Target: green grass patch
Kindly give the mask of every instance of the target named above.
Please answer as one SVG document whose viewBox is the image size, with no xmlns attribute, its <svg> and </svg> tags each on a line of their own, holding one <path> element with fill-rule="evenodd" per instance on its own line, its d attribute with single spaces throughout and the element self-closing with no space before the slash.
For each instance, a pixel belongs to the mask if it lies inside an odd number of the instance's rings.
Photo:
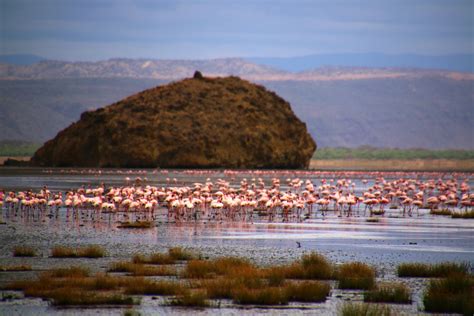
<svg viewBox="0 0 474 316">
<path fill-rule="evenodd" d="M 397 159 L 402 160 L 425 159 L 444 159 L 461 160 L 474 159 L 474 150 L 439 150 L 417 149 L 380 148 L 377 148 L 369 146 L 362 146 L 356 148 L 334 147 L 318 148 L 313 157 L 313 159 L 327 160 L 342 159 L 363 159 L 378 160 Z"/>
<path fill-rule="evenodd" d="M 33 156 L 34 152 L 42 145 L 40 144 L 22 141 L 0 141 L 0 156 L 18 157 L 22 157 Z"/>
</svg>

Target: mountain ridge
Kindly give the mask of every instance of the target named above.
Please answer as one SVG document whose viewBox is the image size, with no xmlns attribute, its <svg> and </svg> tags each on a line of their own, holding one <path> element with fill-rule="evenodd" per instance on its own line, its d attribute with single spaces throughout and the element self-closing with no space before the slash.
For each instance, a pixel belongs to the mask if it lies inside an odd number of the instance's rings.
<svg viewBox="0 0 474 316">
<path fill-rule="evenodd" d="M 335 66 L 315 68 L 295 73 L 253 63 L 241 58 L 228 58 L 204 60 L 165 60 L 117 58 L 94 62 L 74 62 L 46 60 L 30 65 L 18 65 L 0 64 L 0 79 L 44 79 L 67 78 L 123 78 L 175 80 L 189 77 L 197 68 L 210 77 L 215 77 L 233 75 L 252 80 L 272 80 L 276 81 L 293 80 L 352 80 L 373 78 L 414 77 L 432 75 L 449 77 L 455 79 L 463 79 L 474 80 L 474 73 L 465 73 L 446 70 L 437 70 L 414 68 L 398 68 L 381 67 L 377 68 L 363 67 Z"/>
</svg>

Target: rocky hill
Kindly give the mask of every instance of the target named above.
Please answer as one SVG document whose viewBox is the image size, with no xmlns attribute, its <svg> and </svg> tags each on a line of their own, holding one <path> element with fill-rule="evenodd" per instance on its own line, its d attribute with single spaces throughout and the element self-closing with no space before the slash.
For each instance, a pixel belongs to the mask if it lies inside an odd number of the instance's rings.
<svg viewBox="0 0 474 316">
<path fill-rule="evenodd" d="M 212 167 L 241 168 L 307 168 L 316 146 L 304 124 L 294 114 L 288 102 L 262 87 L 235 77 L 219 78 L 205 78 L 198 75 L 193 78 L 150 89 L 131 96 L 109 106 L 93 111 L 84 112 L 79 121 L 69 126 L 37 151 L 32 159 L 33 164 L 45 166 L 123 167 L 207 168 Z"/>
</svg>

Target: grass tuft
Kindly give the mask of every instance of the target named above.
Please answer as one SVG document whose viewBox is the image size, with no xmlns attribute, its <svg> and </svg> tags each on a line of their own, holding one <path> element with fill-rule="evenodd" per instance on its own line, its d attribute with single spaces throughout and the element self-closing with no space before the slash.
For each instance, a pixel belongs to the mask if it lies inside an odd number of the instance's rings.
<svg viewBox="0 0 474 316">
<path fill-rule="evenodd" d="M 340 310 L 338 314 L 342 316 L 388 316 L 392 315 L 391 307 L 384 305 L 375 304 L 353 303 L 345 303 Z"/>
<path fill-rule="evenodd" d="M 154 264 L 158 265 L 173 264 L 175 263 L 175 260 L 167 254 L 159 253 L 154 253 L 149 256 L 150 257 L 145 257 L 145 256 L 141 254 L 135 254 L 132 260 L 135 263 L 139 263 Z"/>
<path fill-rule="evenodd" d="M 444 209 L 430 209 L 430 214 L 433 215 L 447 216 L 451 216 L 452 215 L 452 211 L 446 208 Z"/>
<path fill-rule="evenodd" d="M 452 274 L 445 279 L 435 280 L 431 280 L 423 297 L 423 301 L 426 311 L 440 313 L 460 313 L 464 315 L 474 315 L 474 282 L 472 277 L 464 274 Z"/>
<path fill-rule="evenodd" d="M 368 217 L 367 219 L 366 217 L 366 222 L 371 223 L 375 223 L 380 222 L 380 219 L 376 217 Z"/>
<path fill-rule="evenodd" d="M 32 247 L 26 246 L 16 246 L 13 251 L 13 256 L 16 257 L 32 257 L 36 256 L 36 252 L 35 251 Z"/>
<path fill-rule="evenodd" d="M 277 287 L 269 287 L 258 289 L 250 289 L 243 287 L 234 290 L 233 295 L 233 299 L 234 303 L 244 305 L 284 305 L 288 304 L 288 296 L 285 290 L 281 288 Z"/>
<path fill-rule="evenodd" d="M 72 267 L 64 268 L 57 268 L 49 270 L 43 273 L 44 276 L 46 276 L 54 278 L 81 278 L 88 277 L 90 273 L 89 274 L 89 269 L 83 267 L 75 266 L 70 266 Z"/>
<path fill-rule="evenodd" d="M 364 293 L 364 302 L 379 302 L 388 303 L 407 304 L 411 303 L 411 293 L 408 287 L 402 283 L 385 283 L 377 285 L 375 289 L 368 291 Z"/>
<path fill-rule="evenodd" d="M 235 257 L 223 257 L 212 260 L 190 260 L 187 264 L 183 273 L 183 276 L 187 278 L 212 278 L 218 275 L 242 275 L 245 273 L 249 274 L 249 272 L 257 274 L 259 273 L 259 270 L 252 264 L 247 260 Z M 258 277 L 255 274 L 254 277 Z"/>
<path fill-rule="evenodd" d="M 173 247 L 168 249 L 168 253 L 169 257 L 175 260 L 180 261 L 187 261 L 195 258 L 195 255 L 191 252 L 186 250 L 181 247 Z"/>
<path fill-rule="evenodd" d="M 27 271 L 31 271 L 32 269 L 31 265 L 17 265 L 15 266 L 0 266 L 0 271 L 5 272 L 12 272 Z"/>
<path fill-rule="evenodd" d="M 155 226 L 153 221 L 137 221 L 135 222 L 123 222 L 118 225 L 118 228 L 135 229 L 143 229 L 152 228 Z"/>
<path fill-rule="evenodd" d="M 341 289 L 362 289 L 366 290 L 370 289 L 374 286 L 375 282 L 375 272 L 373 268 L 368 265 L 364 263 L 358 262 L 351 262 L 343 264 L 339 267 L 338 276 L 338 287 Z"/>
<path fill-rule="evenodd" d="M 329 284 L 321 282 L 315 281 L 306 281 L 299 283 L 290 283 L 285 286 L 286 295 L 290 301 L 305 302 L 324 302 L 329 294 L 331 289 Z"/>
<path fill-rule="evenodd" d="M 155 281 L 147 279 L 141 278 L 136 278 L 130 282 L 125 285 L 125 293 L 135 295 L 177 295 L 183 293 L 184 288 L 181 284 L 177 282 L 167 281 Z"/>
<path fill-rule="evenodd" d="M 52 257 L 57 258 L 77 258 L 81 257 L 86 258 L 97 258 L 104 257 L 106 253 L 104 249 L 97 245 L 93 245 L 80 248 L 74 248 L 62 246 L 57 246 L 52 249 Z"/>
<path fill-rule="evenodd" d="M 174 299 L 170 301 L 170 305 L 174 306 L 193 307 L 209 307 L 210 305 L 206 292 L 202 291 L 197 291 L 193 292 L 189 291 L 187 291 L 183 294 L 178 296 Z"/>
<path fill-rule="evenodd" d="M 452 218 L 472 219 L 474 218 L 474 210 L 468 210 L 470 211 L 462 212 L 463 213 L 453 212 L 452 214 Z"/>
<path fill-rule="evenodd" d="M 62 291 L 58 290 L 53 292 L 52 297 L 52 304 L 58 306 L 66 306 L 71 305 L 75 306 L 110 305 L 133 305 L 138 303 L 131 297 L 126 296 L 119 294 L 109 294 L 85 292 L 78 290 L 74 290 Z"/>
<path fill-rule="evenodd" d="M 150 266 L 142 264 L 139 264 L 131 262 L 115 262 L 109 267 L 108 272 L 120 272 L 129 273 L 134 276 L 173 276 L 177 275 L 177 271 L 176 267 L 172 266 L 160 266 L 158 267 L 154 266 Z"/>
<path fill-rule="evenodd" d="M 430 277 L 445 277 L 453 273 L 458 274 L 468 274 L 469 270 L 469 264 L 465 263 L 444 262 L 436 264 L 412 263 L 404 263 L 400 264 L 397 268 L 397 273 L 399 277 L 419 277 L 423 278 Z"/>
</svg>

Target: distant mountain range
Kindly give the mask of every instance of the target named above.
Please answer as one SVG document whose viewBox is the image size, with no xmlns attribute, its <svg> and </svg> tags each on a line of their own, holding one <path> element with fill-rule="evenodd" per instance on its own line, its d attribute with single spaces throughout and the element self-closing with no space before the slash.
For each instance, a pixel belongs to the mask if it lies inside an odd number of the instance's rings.
<svg viewBox="0 0 474 316">
<path fill-rule="evenodd" d="M 319 146 L 350 146 L 369 145 L 383 147 L 459 148 L 474 149 L 474 73 L 413 68 L 327 67 L 297 72 L 291 72 L 253 63 L 247 60 L 246 59 L 186 60 L 114 59 L 96 62 L 41 61 L 30 65 L 0 64 L 0 140 L 12 139 L 41 142 L 51 138 L 60 130 L 79 118 L 83 111 L 103 106 L 119 100 L 126 96 L 157 85 L 191 76 L 195 70 L 201 70 L 205 76 L 218 76 L 235 75 L 264 85 L 289 101 L 297 115 L 305 122 Z"/>
<path fill-rule="evenodd" d="M 294 72 L 300 72 L 323 67 L 338 67 L 342 66 L 349 67 L 390 68 L 416 68 L 446 70 L 465 72 L 474 72 L 474 54 L 456 54 L 438 55 L 404 54 L 364 53 L 342 53 L 336 54 L 315 54 L 303 56 L 291 57 L 259 57 L 243 58 L 246 60 L 259 65 L 265 65 L 280 70 Z M 11 54 L 7 55 L 0 55 L 0 63 L 16 65 L 30 65 L 48 59 L 43 57 L 29 54 Z M 174 60 L 173 63 L 180 63 L 186 66 L 187 65 L 199 63 L 205 64 L 211 61 L 180 61 Z M 146 59 L 138 59 L 137 61 L 146 61 Z M 152 61 L 157 64 L 157 59 Z M 213 64 L 219 60 L 213 60 Z M 220 59 L 221 61 L 230 59 Z M 208 65 L 212 68 L 214 65 Z M 81 63 L 83 67 L 85 63 Z"/>
<path fill-rule="evenodd" d="M 295 80 L 299 81 L 316 80 L 354 80 L 379 78 L 416 77 L 431 75 L 457 78 L 474 78 L 474 73 L 460 73 L 451 71 L 410 68 L 380 68 L 358 67 L 323 67 L 297 72 L 289 72 L 264 65 L 256 64 L 241 58 L 228 58 L 226 59 L 198 60 L 164 60 L 142 59 L 112 59 L 95 62 L 73 62 L 45 60 L 29 65 L 0 64 L 0 79 L 47 79 L 70 78 L 132 78 L 170 80 L 180 79 L 191 76 L 195 70 L 199 70 L 209 76 L 223 76 L 232 75 L 244 77 L 251 80 Z"/>
<path fill-rule="evenodd" d="M 371 67 L 379 68 L 382 67 L 391 67 L 414 68 L 433 69 L 448 70 L 464 72 L 474 72 L 474 54 L 455 54 L 435 56 L 414 54 L 393 54 L 371 53 L 348 53 L 346 54 L 317 54 L 298 57 L 276 58 L 267 57 L 255 58 L 247 58 L 247 60 L 255 63 L 269 66 L 283 70 L 297 72 L 315 68 L 330 66 Z"/>
</svg>

